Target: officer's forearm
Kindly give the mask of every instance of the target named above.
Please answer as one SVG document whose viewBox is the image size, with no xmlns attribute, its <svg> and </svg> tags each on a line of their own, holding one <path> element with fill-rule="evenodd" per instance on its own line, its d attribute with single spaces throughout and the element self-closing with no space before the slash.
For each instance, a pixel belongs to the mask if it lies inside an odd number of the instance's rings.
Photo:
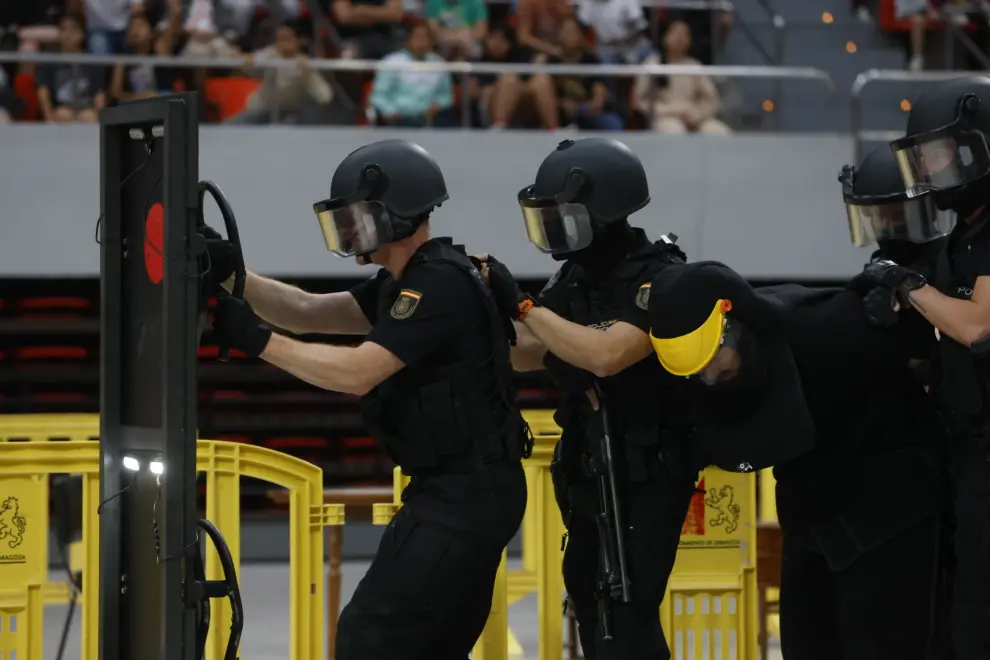
<svg viewBox="0 0 990 660">
<path fill-rule="evenodd" d="M 544 369 L 543 358 L 547 349 L 540 341 L 524 324 L 514 321 L 517 338 L 516 346 L 510 347 L 510 354 L 512 365 L 516 372 L 535 371 Z"/>
<path fill-rule="evenodd" d="M 357 347 L 347 347 L 303 342 L 274 333 L 267 346 L 259 357 L 309 383 L 323 389 L 362 396 L 404 366 L 393 354 L 376 344 L 367 342 Z"/>
<path fill-rule="evenodd" d="M 956 341 L 966 346 L 970 346 L 976 341 L 990 333 L 990 314 L 983 308 L 988 301 L 981 302 L 953 298 L 943 294 L 930 285 L 926 285 L 910 293 L 909 298 L 912 305 L 917 310 L 942 333 L 946 334 Z"/>
<path fill-rule="evenodd" d="M 605 333 L 597 329 L 584 327 L 559 317 L 549 309 L 538 307 L 529 311 L 523 322 L 526 328 L 531 331 L 544 347 L 565 362 L 591 372 L 600 377 L 609 376 L 609 363 Z"/>
<path fill-rule="evenodd" d="M 273 326 L 298 334 L 314 332 L 312 315 L 309 311 L 316 296 L 291 285 L 248 272 L 245 284 L 244 296 L 251 305 L 257 315 Z M 232 289 L 232 278 L 223 284 L 228 291 Z"/>
</svg>

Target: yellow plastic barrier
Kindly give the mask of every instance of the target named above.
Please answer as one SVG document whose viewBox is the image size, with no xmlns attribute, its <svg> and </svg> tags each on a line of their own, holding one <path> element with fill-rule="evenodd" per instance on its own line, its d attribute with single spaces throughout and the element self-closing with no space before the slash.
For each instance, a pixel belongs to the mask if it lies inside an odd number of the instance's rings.
<svg viewBox="0 0 990 660">
<path fill-rule="evenodd" d="M 10 415 L 0 416 L 0 442 L 79 441 L 98 440 L 99 432 L 99 416 L 92 414 L 59 414 L 57 415 Z M 65 604 L 69 602 L 71 588 L 67 580 L 56 581 L 50 580 L 43 585 L 42 593 L 45 604 Z M 83 553 L 82 542 L 75 542 L 70 548 L 70 556 L 66 558 L 72 571 L 82 570 L 81 559 Z"/>
<path fill-rule="evenodd" d="M 659 614 L 672 652 L 673 660 L 700 660 L 704 658 L 736 658 L 740 660 L 758 659 L 758 596 L 756 576 L 756 479 L 754 474 L 738 474 L 710 468 L 703 472 L 698 483 L 699 492 L 693 497 L 683 527 L 676 560 Z"/>
<path fill-rule="evenodd" d="M 83 495 L 84 580 L 89 585 L 98 584 L 99 560 L 99 526 L 96 512 L 99 502 L 99 444 L 87 441 L 0 443 L 0 592 L 0 651 L 13 652 L 22 660 L 42 660 L 42 592 L 48 573 L 48 476 L 52 474 L 82 474 L 84 482 Z M 200 440 L 197 447 L 197 470 L 207 473 L 207 516 L 227 539 L 235 565 L 239 564 L 240 527 L 239 476 L 249 476 L 279 485 L 290 491 L 290 659 L 309 660 L 323 653 L 323 526 L 344 524 L 343 506 L 322 504 L 322 470 L 301 460 L 263 448 L 235 443 Z M 83 590 L 83 660 L 97 660 L 99 644 L 98 619 L 99 589 Z M 221 659 L 229 634 L 230 609 L 226 601 L 215 602 L 206 657 L 212 660 Z M 208 551 L 206 565 L 207 579 L 223 577 L 217 554 Z M 49 429 L 71 430 L 71 424 L 60 425 L 55 415 Z M 6 420 L 0 417 L 0 428 L 13 428 L 22 422 Z M 33 433 L 30 439 L 47 440 L 55 432 Z"/>
<path fill-rule="evenodd" d="M 771 468 L 759 471 L 759 520 L 762 522 L 778 522 L 777 516 L 775 490 L 776 482 Z"/>
</svg>

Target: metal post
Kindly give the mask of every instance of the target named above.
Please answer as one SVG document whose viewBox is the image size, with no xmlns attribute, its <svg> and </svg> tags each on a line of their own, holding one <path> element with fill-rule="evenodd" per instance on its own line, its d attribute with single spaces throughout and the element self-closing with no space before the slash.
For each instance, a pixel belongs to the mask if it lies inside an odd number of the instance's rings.
<svg viewBox="0 0 990 660">
<path fill-rule="evenodd" d="M 195 660 L 195 612 L 184 604 L 184 585 L 191 576 L 191 557 L 199 553 L 196 528 L 196 351 L 199 337 L 197 260 L 189 248 L 196 224 L 198 152 L 198 95 L 183 94 L 121 104 L 101 114 L 101 293 L 102 299 L 101 358 L 100 660 Z"/>
</svg>

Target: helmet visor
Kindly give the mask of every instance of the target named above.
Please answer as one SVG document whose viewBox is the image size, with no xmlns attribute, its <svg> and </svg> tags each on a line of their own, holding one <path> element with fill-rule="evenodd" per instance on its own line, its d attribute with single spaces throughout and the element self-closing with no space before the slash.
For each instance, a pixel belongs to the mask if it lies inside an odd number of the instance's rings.
<svg viewBox="0 0 990 660">
<path fill-rule="evenodd" d="M 337 203 L 335 199 L 313 204 L 328 251 L 340 257 L 345 257 L 371 252 L 387 241 L 388 231 L 390 227 L 388 209 L 379 201 L 359 201 L 351 203 Z"/>
<path fill-rule="evenodd" d="M 936 207 L 934 199 L 931 195 L 904 200 L 899 200 L 878 204 L 864 204 L 846 203 L 850 235 L 853 245 L 866 246 L 880 240 L 899 240 L 917 243 L 924 243 L 948 234 L 953 228 L 955 221 L 955 214 L 948 211 L 939 211 Z"/>
<path fill-rule="evenodd" d="M 553 199 L 535 198 L 531 196 L 531 188 L 527 188 L 520 192 L 518 198 L 529 240 L 544 253 L 564 253 L 579 250 L 589 246 L 593 238 L 591 215 L 584 205 L 571 202 L 563 202 Z"/>
<path fill-rule="evenodd" d="M 891 146 L 909 197 L 915 197 L 926 193 L 947 190 L 978 180 L 990 173 L 990 151 L 981 132 L 960 130 L 955 124 L 935 131 L 894 141 Z"/>
</svg>

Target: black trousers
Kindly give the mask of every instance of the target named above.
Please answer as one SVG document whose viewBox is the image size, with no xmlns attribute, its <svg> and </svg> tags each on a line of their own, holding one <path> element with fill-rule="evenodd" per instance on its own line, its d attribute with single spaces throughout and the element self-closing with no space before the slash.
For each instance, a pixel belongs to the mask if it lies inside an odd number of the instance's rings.
<svg viewBox="0 0 990 660">
<path fill-rule="evenodd" d="M 521 467 L 517 466 L 518 485 L 511 481 L 486 494 L 473 491 L 437 493 L 421 490 L 415 497 L 408 498 L 386 529 L 372 564 L 338 619 L 336 660 L 466 660 L 484 628 L 490 612 L 495 579 L 504 548 L 516 532 L 524 514 L 526 501 L 525 483 Z M 482 483 L 484 475 L 478 475 L 477 482 Z M 475 511 L 474 521 L 466 520 Z M 482 534 L 468 529 L 485 530 Z"/>
<path fill-rule="evenodd" d="M 809 533 L 789 534 L 784 529 L 780 603 L 781 644 L 784 660 L 925 660 L 934 625 L 939 554 L 939 519 L 933 515 L 902 532 L 886 543 L 866 553 L 843 571 L 832 572 Z"/>
<path fill-rule="evenodd" d="M 990 451 L 987 447 L 988 439 L 981 437 L 956 439 L 957 455 L 954 459 L 953 480 L 953 499 L 955 519 L 953 600 L 950 626 L 956 660 L 985 660 L 990 657 Z"/>
<path fill-rule="evenodd" d="M 671 657 L 659 618 L 659 609 L 673 565 L 683 523 L 694 488 L 692 479 L 666 479 L 623 487 L 621 498 L 623 522 L 626 529 L 627 565 L 631 583 L 632 599 L 630 603 L 610 602 L 611 641 L 602 640 L 596 585 L 601 571 L 599 535 L 595 517 L 597 509 L 597 484 L 592 478 L 584 478 L 569 486 L 568 491 L 572 509 L 568 527 L 568 537 L 563 560 L 563 576 L 571 606 L 574 610 L 584 657 L 590 660 L 667 660 Z"/>
</svg>

